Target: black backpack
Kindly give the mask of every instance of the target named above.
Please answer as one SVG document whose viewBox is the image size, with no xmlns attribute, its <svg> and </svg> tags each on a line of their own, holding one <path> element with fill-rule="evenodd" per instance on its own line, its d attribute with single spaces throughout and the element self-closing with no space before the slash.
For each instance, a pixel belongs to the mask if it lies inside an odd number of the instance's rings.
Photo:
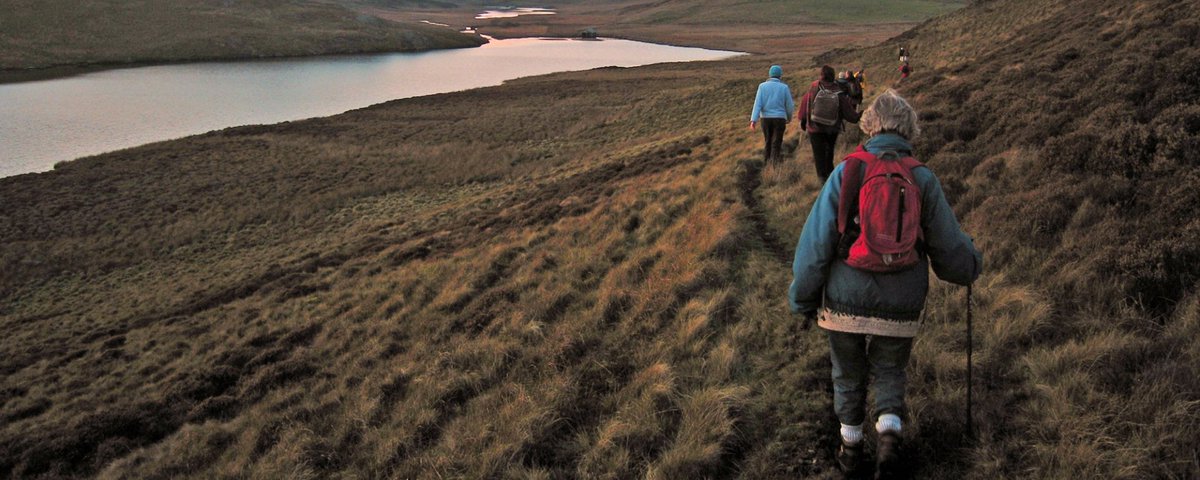
<svg viewBox="0 0 1200 480">
<path fill-rule="evenodd" d="M 849 97 L 855 101 L 855 103 L 861 103 L 864 97 L 862 86 L 855 77 L 851 76 L 845 84 Z"/>
<path fill-rule="evenodd" d="M 810 122 L 829 127 L 837 125 L 840 118 L 840 95 L 846 93 L 840 89 L 828 90 L 819 84 L 818 89 L 811 101 L 811 107 L 809 111 Z"/>
</svg>

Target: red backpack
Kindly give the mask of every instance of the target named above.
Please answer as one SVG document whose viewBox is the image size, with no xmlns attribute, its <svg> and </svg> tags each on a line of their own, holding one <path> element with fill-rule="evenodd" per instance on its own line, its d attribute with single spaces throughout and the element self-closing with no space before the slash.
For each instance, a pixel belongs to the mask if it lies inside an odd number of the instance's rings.
<svg viewBox="0 0 1200 480">
<path fill-rule="evenodd" d="M 901 157 L 895 152 L 885 152 L 878 157 L 860 148 L 845 159 L 842 174 L 842 190 L 839 201 L 838 224 L 839 239 L 838 254 L 852 267 L 869 272 L 893 272 L 906 269 L 918 264 L 917 242 L 923 238 L 921 223 L 921 193 L 912 173 L 913 169 L 925 165 L 911 157 Z M 860 168 L 864 162 L 867 168 Z"/>
</svg>

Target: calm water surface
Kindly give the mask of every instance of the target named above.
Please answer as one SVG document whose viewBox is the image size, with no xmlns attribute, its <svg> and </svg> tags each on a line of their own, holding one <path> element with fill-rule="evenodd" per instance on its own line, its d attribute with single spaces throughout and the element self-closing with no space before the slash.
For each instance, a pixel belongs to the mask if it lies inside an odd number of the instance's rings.
<svg viewBox="0 0 1200 480">
<path fill-rule="evenodd" d="M 305 59 L 180 64 L 104 71 L 69 78 L 14 84 L 0 84 L 0 177 L 50 170 L 56 162 L 238 125 L 273 123 L 334 114 L 394 99 L 496 85 L 509 79 L 555 72 L 581 70 L 606 66 L 634 66 L 665 62 L 713 60 L 739 55 L 735 52 L 666 46 L 621 40 L 586 41 L 537 39 L 495 40 L 480 48 L 415 53 L 325 57 Z"/>
</svg>

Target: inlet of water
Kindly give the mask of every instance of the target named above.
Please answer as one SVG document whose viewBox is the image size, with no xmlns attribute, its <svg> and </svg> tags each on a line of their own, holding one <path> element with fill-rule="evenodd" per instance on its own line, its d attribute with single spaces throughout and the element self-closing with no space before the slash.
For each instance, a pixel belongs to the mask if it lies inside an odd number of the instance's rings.
<svg viewBox="0 0 1200 480">
<path fill-rule="evenodd" d="M 56 162 L 238 125 L 273 123 L 334 114 L 390 100 L 495 85 L 506 80 L 535 75 L 612 66 L 626 67 L 666 62 L 713 60 L 739 55 L 735 52 L 669 46 L 613 39 L 598 41 L 531 39 L 494 40 L 479 48 L 407 53 L 165 65 L 102 71 L 73 77 L 22 83 L 0 84 L 0 177 L 50 170 Z"/>
</svg>

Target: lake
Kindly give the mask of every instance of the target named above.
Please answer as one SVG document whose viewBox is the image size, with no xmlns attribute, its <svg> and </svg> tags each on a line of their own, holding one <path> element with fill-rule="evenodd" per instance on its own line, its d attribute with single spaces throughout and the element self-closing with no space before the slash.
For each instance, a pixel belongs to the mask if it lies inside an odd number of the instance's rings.
<svg viewBox="0 0 1200 480">
<path fill-rule="evenodd" d="M 22 83 L 0 84 L 0 177 L 51 170 L 57 162 L 238 125 L 266 124 L 334 114 L 391 100 L 496 85 L 506 80 L 549 73 L 612 66 L 628 67 L 666 62 L 717 60 L 740 54 L 735 52 L 669 46 L 614 39 L 592 40 L 532 39 L 495 40 L 478 48 L 409 53 L 334 56 L 293 59 L 176 64 L 100 71 L 73 77 Z"/>
</svg>

